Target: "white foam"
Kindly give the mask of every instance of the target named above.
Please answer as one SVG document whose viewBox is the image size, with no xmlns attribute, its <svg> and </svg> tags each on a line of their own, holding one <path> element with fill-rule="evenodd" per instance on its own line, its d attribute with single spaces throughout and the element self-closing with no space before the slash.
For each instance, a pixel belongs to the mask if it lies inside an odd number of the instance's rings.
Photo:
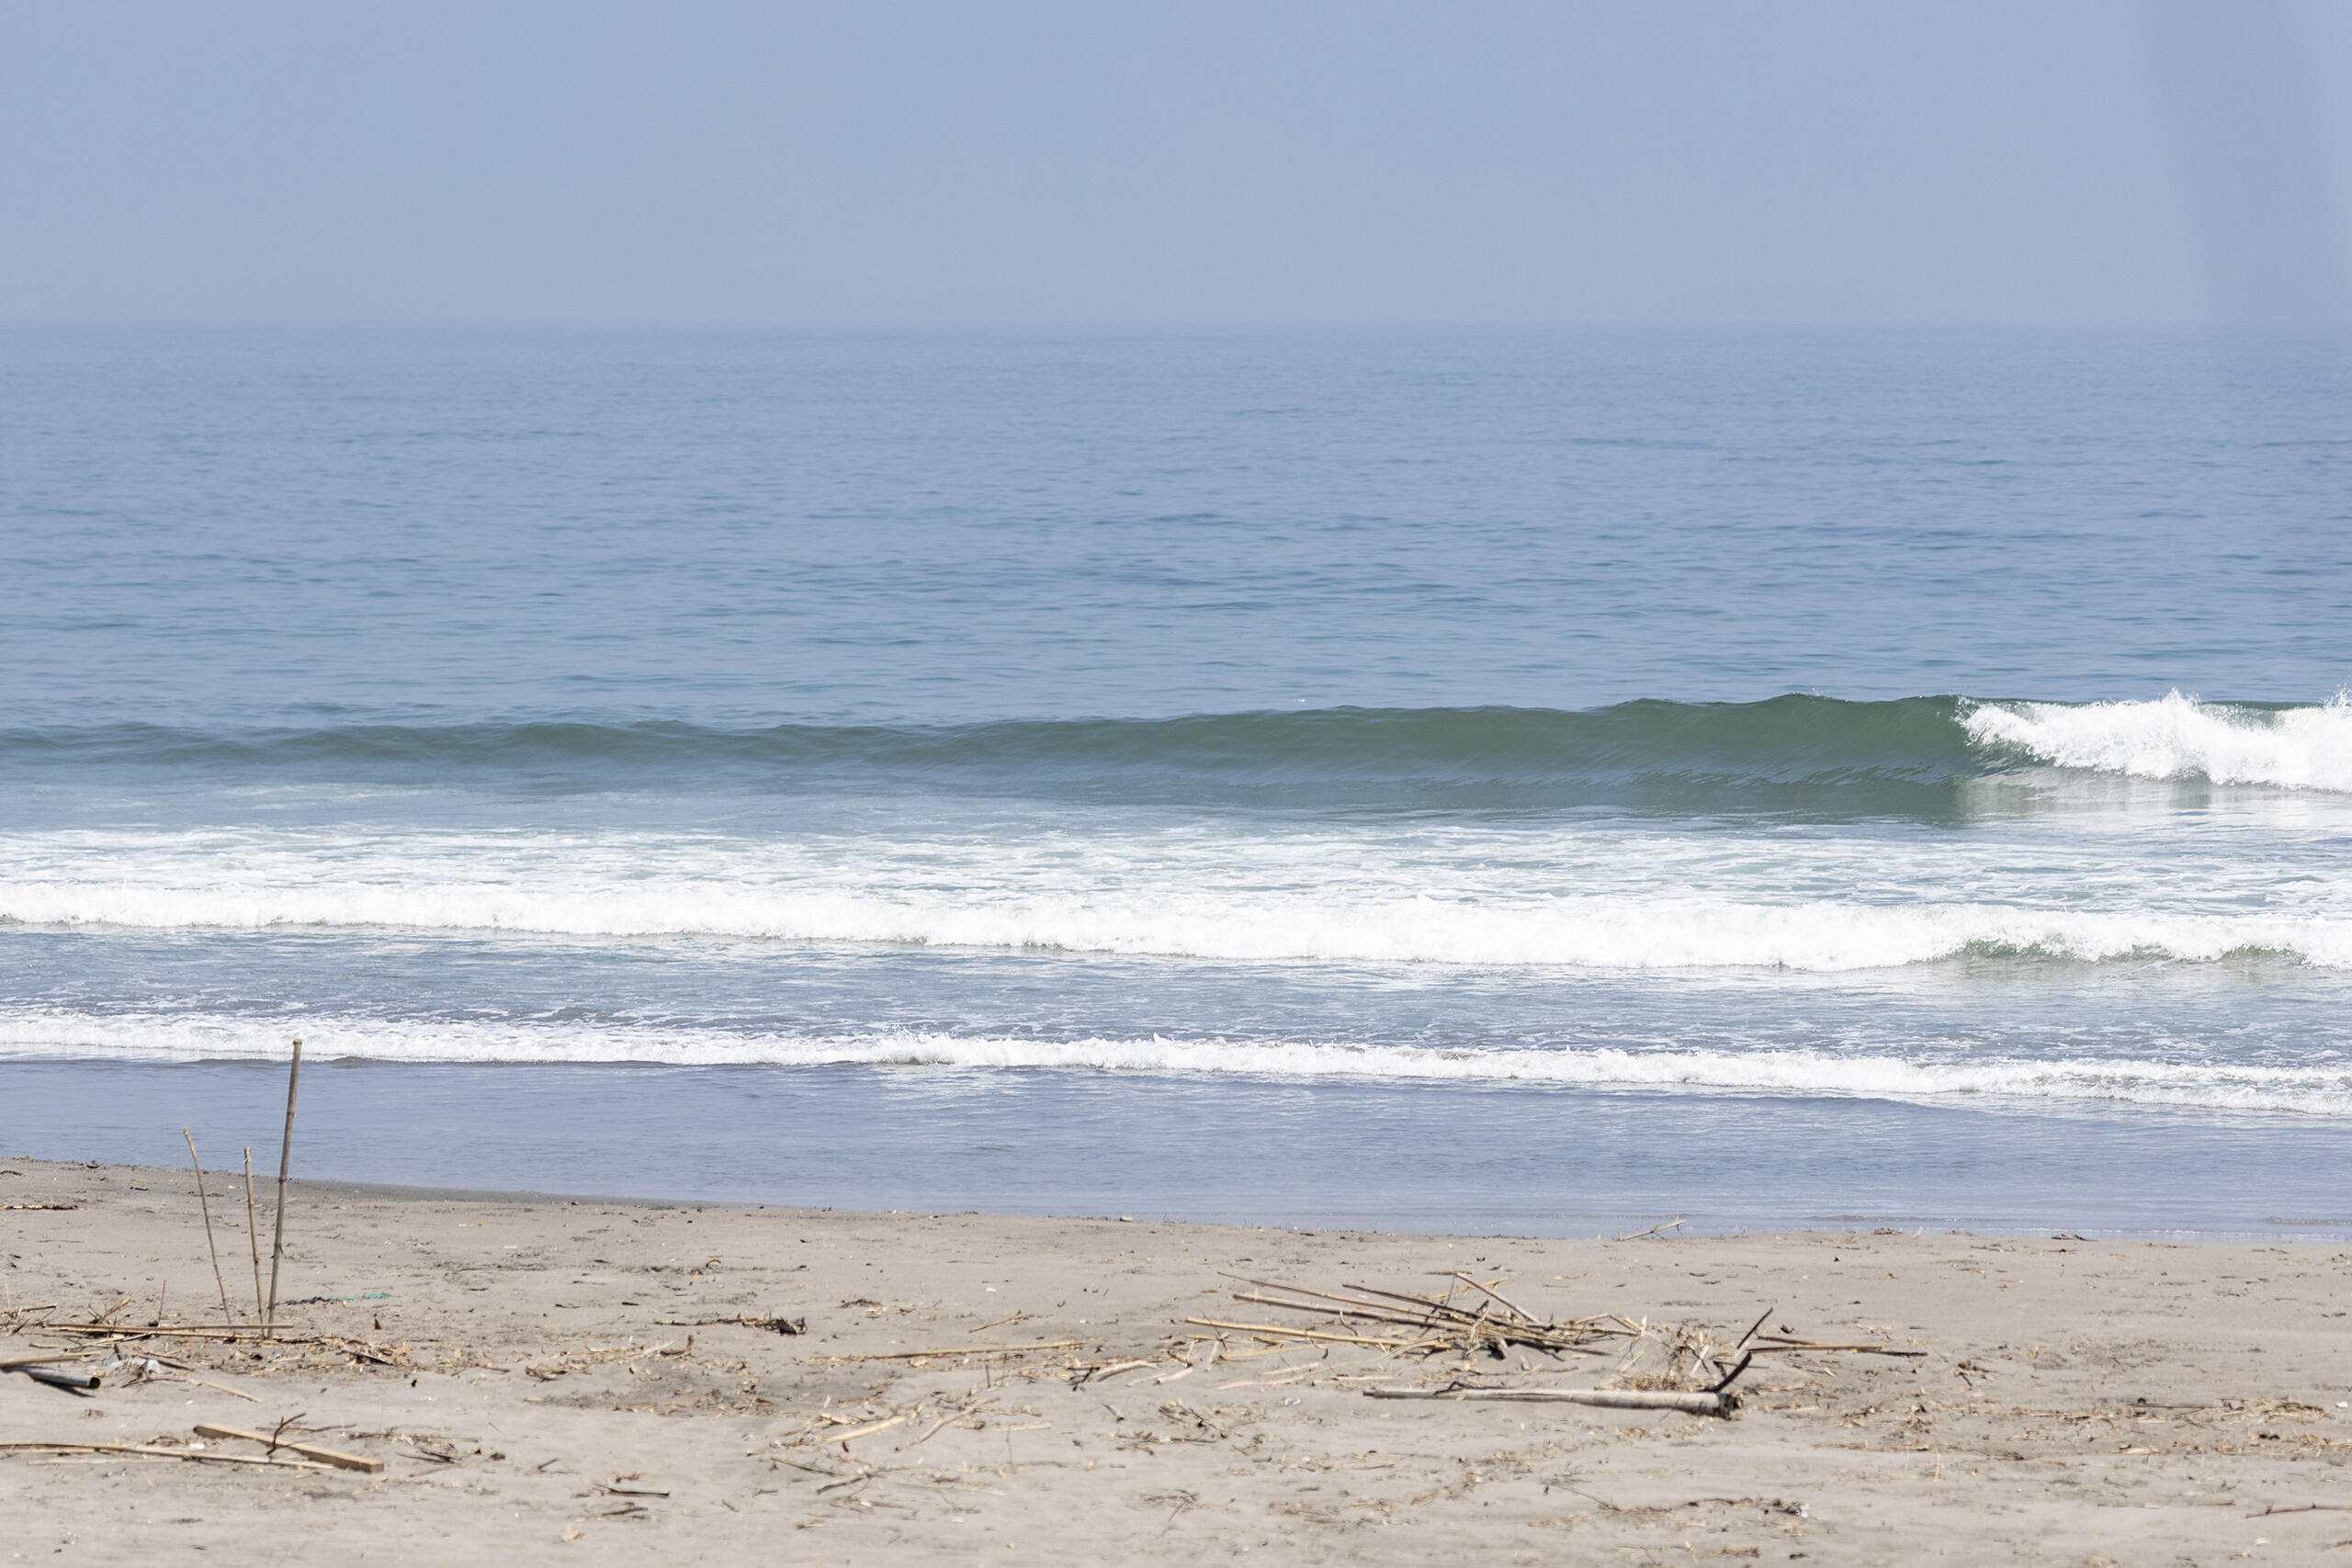
<svg viewBox="0 0 2352 1568">
<path fill-rule="evenodd" d="M 19 1058 L 89 1057 L 185 1061 L 278 1057 L 289 1035 L 300 1033 L 312 1058 L 447 1063 L 845 1066 L 1085 1071 L 1331 1079 L 1490 1082 L 1715 1093 L 1821 1095 L 1905 1100 L 1988 1097 L 2025 1100 L 2110 1101 L 2216 1110 L 2352 1116 L 2352 1064 L 2287 1067 L 2124 1058 L 2024 1058 L 1773 1049 L 1448 1049 L 1305 1042 L 1241 1042 L 1159 1038 L 1050 1040 L 897 1032 L 821 1035 L 759 1034 L 708 1029 L 303 1017 L 82 1016 L 57 1010 L 0 1013 L 0 1054 Z"/>
<path fill-rule="evenodd" d="M 1477 902 L 1424 897 L 1359 898 L 1242 894 L 1158 897 L 1094 891 L 1028 897 L 780 891 L 719 884 L 640 884 L 586 890 L 441 885 L 244 889 L 92 885 L 0 886 L 0 919 L 30 926 L 234 931 L 378 929 L 523 933 L 589 939 L 686 937 L 1084 953 L 1250 962 L 1317 961 L 1632 969 L 1739 967 L 1833 972 L 1915 964 L 1967 954 L 2024 954 L 2090 962 L 2141 956 L 2203 962 L 2262 953 L 2329 967 L 2352 967 L 2352 920 L 2330 916 L 2055 910 L 1981 904 L 1778 903 L 1613 897 Z"/>
<path fill-rule="evenodd" d="M 1921 964 L 1969 953 L 2015 953 L 2093 962 L 2142 955 L 2204 962 L 2249 952 L 2352 968 L 2352 879 L 2343 824 L 2157 819 L 1990 827 L 1962 834 L 1895 825 L 1829 829 L 1770 823 L 1697 830 L 1637 822 L 1443 822 L 1379 818 L 1337 824 L 1064 808 L 944 815 L 927 801 L 865 807 L 853 821 L 739 833 L 347 824 L 48 829 L 0 834 L 0 920 L 28 926 L 180 931 L 513 932 L 585 942 L 649 938 L 888 944 L 1204 959 L 1638 969 L 1773 968 L 1836 972 Z"/>
<path fill-rule="evenodd" d="M 2203 703 L 2176 691 L 2160 700 L 2070 705 L 2031 703 L 1975 705 L 1962 720 L 1973 739 L 1981 744 L 2008 746 L 2061 767 L 2117 773 L 2152 779 L 2203 778 L 2220 784 L 2247 784 L 2352 793 L 2352 697 L 2341 693 L 2324 706 L 2269 710 Z"/>
</svg>

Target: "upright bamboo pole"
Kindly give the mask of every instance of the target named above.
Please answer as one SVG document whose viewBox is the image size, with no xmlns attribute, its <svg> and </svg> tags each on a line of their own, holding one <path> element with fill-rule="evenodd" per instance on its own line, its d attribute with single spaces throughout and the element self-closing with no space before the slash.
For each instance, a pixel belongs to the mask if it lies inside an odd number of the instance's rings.
<svg viewBox="0 0 2352 1568">
<path fill-rule="evenodd" d="M 281 1162 L 278 1175 L 268 1302 L 265 1316 L 266 1332 L 274 1334 L 280 1265 L 282 1261 L 287 1184 L 290 1162 L 290 1139 L 295 1118 L 302 1042 L 298 1038 L 293 1042 L 285 1123 L 281 1145 Z"/>
<path fill-rule="evenodd" d="M 209 1256 L 214 1273 L 225 1320 L 231 1315 L 209 1211 L 209 1199 L 206 1192 L 201 1167 L 192 1138 L 192 1132 L 184 1126 L 184 1137 L 187 1143 L 195 1173 Z"/>
<path fill-rule="evenodd" d="M 249 1249 L 251 1254 L 253 1280 L 255 1295 L 255 1321 L 260 1320 L 264 1306 L 258 1245 L 257 1210 L 255 1203 L 250 1145 L 243 1149 L 244 1190 L 248 1219 Z"/>
</svg>

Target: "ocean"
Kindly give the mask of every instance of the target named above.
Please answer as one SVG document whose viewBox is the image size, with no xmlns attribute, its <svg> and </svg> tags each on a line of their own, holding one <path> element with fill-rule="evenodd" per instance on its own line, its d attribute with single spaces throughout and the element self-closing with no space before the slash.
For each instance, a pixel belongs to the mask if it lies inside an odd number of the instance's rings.
<svg viewBox="0 0 2352 1568">
<path fill-rule="evenodd" d="M 1537 1234 L 1842 1225 L 2352 1237 L 2352 343 L 2053 333 L 562 333 L 13 329 L 0 333 L 0 1152 L 113 1160 L 275 1158 L 288 1042 L 305 1041 L 298 1173 L 426 1186 Z"/>
</svg>

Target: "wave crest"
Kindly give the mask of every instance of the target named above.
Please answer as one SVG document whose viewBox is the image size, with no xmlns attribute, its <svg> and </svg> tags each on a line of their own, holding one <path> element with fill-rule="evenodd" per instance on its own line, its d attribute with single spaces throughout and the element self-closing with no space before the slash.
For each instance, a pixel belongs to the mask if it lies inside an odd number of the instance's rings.
<svg viewBox="0 0 2352 1568">
<path fill-rule="evenodd" d="M 2352 694 L 2340 693 L 2323 707 L 2278 707 L 2208 704 L 2176 691 L 2161 699 L 2073 705 L 2042 703 L 1976 704 L 1962 714 L 1962 722 L 1973 741 L 1988 748 L 2010 750 L 2047 764 L 2156 779 L 2202 778 L 2216 783 L 2352 793 Z"/>
<path fill-rule="evenodd" d="M 443 725 L 364 724 L 225 734 L 127 723 L 85 729 L 0 730 L 0 766 L 35 770 L 162 771 L 178 778 L 523 785 L 530 789 L 924 790 L 1149 800 L 1533 807 L 1640 803 L 1702 807 L 1715 799 L 1850 811 L 1934 809 L 1954 785 L 2018 761 L 2151 777 L 2352 791 L 2352 702 L 2313 706 L 2203 704 L 2177 693 L 2159 700 L 2074 704 L 1931 696 L 1857 702 L 1795 693 L 1746 704 L 1643 700 L 1580 711 L 1493 706 L 1225 713 L 1168 718 L 1012 719 L 957 725 L 781 725 L 737 728 L 670 721 L 529 720 Z"/>
</svg>

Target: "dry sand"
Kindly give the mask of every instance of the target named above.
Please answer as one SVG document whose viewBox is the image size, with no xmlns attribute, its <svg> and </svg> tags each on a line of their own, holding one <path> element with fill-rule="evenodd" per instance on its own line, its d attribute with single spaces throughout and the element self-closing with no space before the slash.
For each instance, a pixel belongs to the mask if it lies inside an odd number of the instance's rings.
<svg viewBox="0 0 2352 1568">
<path fill-rule="evenodd" d="M 0 1453 L 0 1518 L 9 1562 L 1107 1563 L 1222 1561 L 1529 1563 L 2352 1562 L 2352 1254 L 2341 1247 L 1834 1234 L 1594 1242 L 1299 1232 L 1110 1221 L 870 1213 L 415 1192 L 302 1182 L 288 1208 L 283 1344 L 155 1337 L 107 1345 L 94 1397 L 0 1374 L 0 1439 L 191 1446 L 197 1422 L 269 1429 L 385 1461 L 380 1475 L 90 1453 Z M 1611 1312 L 1739 1333 L 1769 1306 L 1770 1331 L 1925 1350 L 1917 1359 L 1826 1351 L 1759 1359 L 1732 1419 L 1550 1405 L 1373 1401 L 1363 1390 L 1460 1375 L 1343 1344 L 1272 1352 L 1235 1333 L 1213 1363 L 1193 1316 L 1307 1325 L 1309 1319 L 1235 1302 L 1221 1269 L 1328 1289 L 1360 1282 L 1419 1292 L 1454 1269 L 1473 1269 L 1545 1317 Z M 188 1172 L 0 1162 L 0 1219 L 6 1355 L 74 1341 L 40 1323 L 86 1320 L 129 1296 L 116 1321 L 219 1322 L 221 1314 Z M 242 1204 L 212 1179 L 232 1308 L 252 1305 Z M 1590 1383 L 1517 1353 L 1475 1369 L 1488 1382 Z M 711 1320 L 805 1316 L 801 1336 Z M 1060 1342 L 1072 1347 L 983 1356 L 973 1348 Z M 200 1451 L 262 1455 L 259 1445 L 216 1439 Z"/>
</svg>

